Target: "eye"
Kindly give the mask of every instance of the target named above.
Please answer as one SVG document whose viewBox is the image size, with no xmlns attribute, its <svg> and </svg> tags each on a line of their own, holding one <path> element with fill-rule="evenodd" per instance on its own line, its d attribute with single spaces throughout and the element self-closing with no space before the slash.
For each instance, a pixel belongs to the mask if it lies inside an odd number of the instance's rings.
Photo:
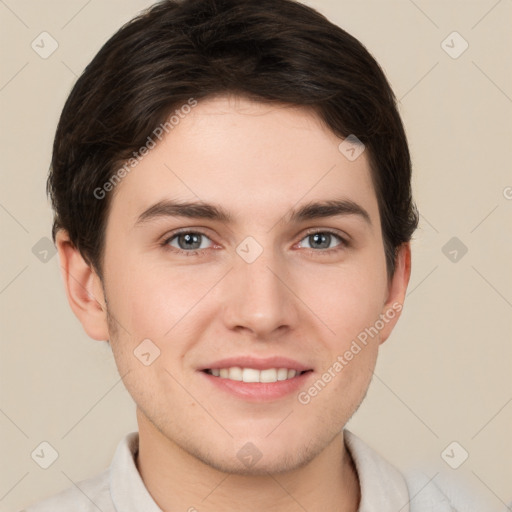
<svg viewBox="0 0 512 512">
<path fill-rule="evenodd" d="M 201 232 L 186 230 L 173 233 L 161 243 L 163 247 L 177 253 L 187 256 L 198 255 L 203 251 L 212 248 L 213 241 L 205 234 Z M 309 233 L 299 242 L 298 247 L 306 249 L 315 254 L 324 254 L 338 251 L 349 246 L 349 242 L 337 233 L 327 230 L 316 230 Z M 309 245 L 303 246 L 304 241 Z"/>
<path fill-rule="evenodd" d="M 163 245 L 171 247 L 181 253 L 191 253 L 195 251 L 209 248 L 209 246 L 204 244 L 205 240 L 212 241 L 204 234 L 199 232 L 189 231 L 184 231 L 173 234 L 163 242 Z"/>
<path fill-rule="evenodd" d="M 348 242 L 342 237 L 336 233 L 329 231 L 314 231 L 307 234 L 299 243 L 301 247 L 304 240 L 310 245 L 304 248 L 317 249 L 323 249 L 326 253 L 325 249 L 332 250 L 339 250 L 344 247 L 348 246 Z M 337 239 L 339 243 L 334 245 L 334 249 L 331 243 L 336 241 Z"/>
</svg>

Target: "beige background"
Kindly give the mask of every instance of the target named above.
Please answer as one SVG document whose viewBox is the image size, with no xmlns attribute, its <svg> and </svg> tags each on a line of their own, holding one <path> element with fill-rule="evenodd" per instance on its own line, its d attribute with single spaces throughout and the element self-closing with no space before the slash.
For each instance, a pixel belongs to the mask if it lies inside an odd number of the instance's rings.
<svg viewBox="0 0 512 512">
<path fill-rule="evenodd" d="M 307 2 L 361 40 L 383 66 L 398 97 L 413 156 L 415 195 L 422 217 L 413 245 L 413 273 L 403 316 L 391 339 L 384 345 L 368 397 L 349 427 L 401 469 L 420 467 L 435 479 L 458 476 L 488 501 L 488 509 L 506 511 L 505 503 L 512 503 L 512 342 L 512 170 L 512 75 L 510 63 L 512 4 L 511 0 L 445 1 L 409 0 L 377 1 L 311 0 Z M 88 339 L 67 305 L 55 256 L 43 264 L 31 250 L 42 237 L 50 237 L 51 212 L 45 196 L 45 183 L 56 120 L 74 81 L 99 48 L 119 26 L 152 2 L 143 0 L 45 0 L 0 0 L 1 75 L 0 92 L 2 157 L 0 199 L 2 262 L 0 270 L 1 345 L 0 444 L 0 511 L 15 511 L 106 468 L 121 437 L 136 428 L 133 402 L 122 386 L 108 345 Z M 48 441 L 60 454 L 54 465 L 44 471 L 29 456 L 42 441 Z M 442 451 L 455 440 L 470 454 L 466 462 L 455 471 L 441 457 Z M 60 46 L 48 59 L 42 59 L 30 46 L 42 31 L 48 31 Z M 461 56 L 454 60 L 442 49 L 441 42 L 455 30 L 470 44 Z M 459 261 L 453 263 L 441 250 L 454 235 L 469 249 Z M 462 42 L 448 40 L 456 51 Z"/>
</svg>

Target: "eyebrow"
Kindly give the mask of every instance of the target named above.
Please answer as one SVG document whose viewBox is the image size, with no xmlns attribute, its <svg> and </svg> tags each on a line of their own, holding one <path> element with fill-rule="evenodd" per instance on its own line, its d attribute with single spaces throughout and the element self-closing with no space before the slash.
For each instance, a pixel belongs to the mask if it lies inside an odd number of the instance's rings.
<svg viewBox="0 0 512 512">
<path fill-rule="evenodd" d="M 208 219 L 230 224 L 234 223 L 234 217 L 221 206 L 201 201 L 193 202 L 185 202 L 169 200 L 162 200 L 151 206 L 141 213 L 135 223 L 135 227 L 159 218 L 172 217 L 183 217 L 195 219 Z M 308 203 L 297 209 L 293 208 L 283 217 L 285 221 L 292 223 L 299 223 L 304 221 L 339 216 L 350 216 L 354 215 L 359 217 L 371 226 L 372 222 L 369 213 L 361 206 L 350 199 L 339 199 L 314 202 Z"/>
</svg>

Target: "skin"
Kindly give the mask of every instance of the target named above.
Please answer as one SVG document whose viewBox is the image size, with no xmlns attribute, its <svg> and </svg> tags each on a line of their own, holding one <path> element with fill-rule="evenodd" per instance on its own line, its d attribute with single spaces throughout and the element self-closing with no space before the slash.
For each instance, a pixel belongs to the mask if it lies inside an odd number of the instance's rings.
<svg viewBox="0 0 512 512">
<path fill-rule="evenodd" d="M 222 96 L 201 101 L 116 187 L 107 224 L 102 281 L 71 244 L 65 231 L 58 232 L 57 243 L 69 303 L 90 338 L 110 341 L 118 370 L 136 404 L 140 442 L 137 466 L 148 490 L 162 510 L 232 511 L 241 509 L 290 512 L 299 510 L 356 511 L 360 499 L 357 475 L 343 440 L 343 428 L 362 401 L 369 385 L 380 344 L 387 339 L 399 317 L 399 312 L 306 406 L 298 401 L 296 392 L 274 401 L 258 402 L 234 397 L 206 382 L 199 369 L 220 358 L 244 355 L 259 357 L 286 356 L 313 368 L 303 389 L 310 387 L 347 350 L 359 333 L 374 325 L 380 314 L 403 302 L 410 275 L 410 246 L 405 243 L 399 250 L 394 277 L 387 279 L 379 212 L 366 151 L 352 163 L 338 150 L 339 139 L 305 108 L 261 104 L 238 97 Z M 233 215 L 233 222 L 165 216 L 135 225 L 141 212 L 163 199 L 216 203 Z M 367 210 L 371 224 L 358 215 L 344 215 L 289 223 L 289 211 L 312 201 L 348 198 Z M 178 227 L 204 233 L 199 251 L 189 256 L 174 251 L 188 247 L 181 237 L 162 245 Z M 143 339 L 149 339 L 160 349 L 160 356 L 147 367 L 133 353 Z M 250 235 L 264 251 L 250 264 L 237 254 L 236 247 Z M 238 450 L 251 441 L 263 455 L 254 466 L 245 467 L 237 457 Z M 307 231 L 311 228 L 315 234 L 332 230 L 349 241 L 348 246 L 334 236 L 318 249 Z"/>
</svg>

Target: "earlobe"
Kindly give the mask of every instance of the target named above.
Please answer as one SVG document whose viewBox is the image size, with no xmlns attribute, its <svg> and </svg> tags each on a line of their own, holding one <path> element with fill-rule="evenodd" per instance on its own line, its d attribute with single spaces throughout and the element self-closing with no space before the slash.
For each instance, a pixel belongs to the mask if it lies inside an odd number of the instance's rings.
<svg viewBox="0 0 512 512">
<path fill-rule="evenodd" d="M 402 310 L 411 273 L 411 254 L 410 243 L 408 242 L 401 245 L 397 253 L 395 264 L 395 271 L 389 283 L 388 290 L 388 296 L 383 309 L 383 314 L 387 320 L 384 327 L 380 333 L 380 343 L 383 343 L 388 338 L 397 322 Z"/>
<path fill-rule="evenodd" d="M 95 271 L 85 260 L 69 239 L 68 233 L 61 229 L 56 235 L 56 242 L 59 258 L 61 271 L 68 300 L 72 310 L 81 323 L 88 336 L 96 340 L 108 340 L 109 336 L 105 302 L 101 280 Z"/>
</svg>

